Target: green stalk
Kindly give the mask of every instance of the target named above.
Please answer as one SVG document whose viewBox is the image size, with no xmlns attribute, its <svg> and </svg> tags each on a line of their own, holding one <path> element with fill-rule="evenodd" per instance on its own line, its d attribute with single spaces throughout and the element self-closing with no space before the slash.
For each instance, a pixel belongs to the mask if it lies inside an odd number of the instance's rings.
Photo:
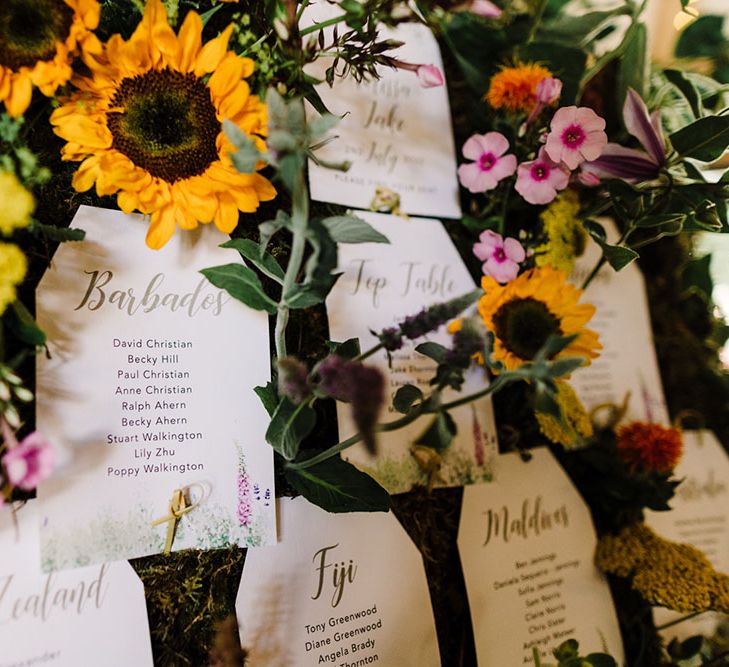
<svg viewBox="0 0 729 667">
<path fill-rule="evenodd" d="M 316 23 L 308 27 L 301 30 L 299 34 L 302 37 L 330 26 L 335 25 L 344 21 L 347 15 L 343 13 L 343 15 L 325 20 L 319 23 Z"/>
<path fill-rule="evenodd" d="M 275 333 L 276 356 L 280 359 L 287 356 L 286 337 L 286 332 L 289 316 L 289 309 L 286 298 L 296 283 L 296 279 L 301 270 L 305 251 L 309 212 L 309 202 L 308 193 L 303 170 L 297 173 L 292 194 L 292 247 L 283 282 L 281 299 L 278 305 Z"/>
<path fill-rule="evenodd" d="M 549 0 L 537 0 L 536 8 L 532 25 L 528 36 L 527 43 L 534 41 L 538 29 L 547 5 Z"/>
<path fill-rule="evenodd" d="M 437 401 L 430 400 L 441 390 L 437 388 L 430 396 L 415 407 L 411 412 L 399 419 L 378 425 L 374 428 L 377 433 L 394 431 L 404 427 L 415 421 L 422 416 L 452 409 L 479 399 L 494 392 L 509 382 L 521 378 L 517 373 L 507 373 L 501 375 L 484 389 L 469 395 L 442 405 Z M 363 438 L 363 434 L 359 432 L 349 438 L 340 442 L 315 456 L 300 462 L 286 464 L 290 469 L 305 469 L 322 462 L 338 454 L 342 451 L 360 442 Z"/>
</svg>

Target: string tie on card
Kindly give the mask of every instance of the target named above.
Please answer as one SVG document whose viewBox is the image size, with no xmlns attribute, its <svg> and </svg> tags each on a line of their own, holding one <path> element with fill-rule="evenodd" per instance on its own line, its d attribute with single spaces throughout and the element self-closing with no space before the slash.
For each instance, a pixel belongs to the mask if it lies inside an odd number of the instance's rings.
<svg viewBox="0 0 729 667">
<path fill-rule="evenodd" d="M 184 515 L 197 507 L 200 503 L 204 494 L 202 487 L 197 484 L 193 484 L 174 490 L 168 508 L 169 514 L 165 516 L 152 521 L 153 527 L 164 523 L 168 524 L 166 539 L 164 549 L 164 554 L 168 556 L 171 552 L 178 524 L 182 517 Z M 199 499 L 191 502 L 190 497 L 190 490 L 193 488 L 199 488 L 201 492 Z"/>
</svg>

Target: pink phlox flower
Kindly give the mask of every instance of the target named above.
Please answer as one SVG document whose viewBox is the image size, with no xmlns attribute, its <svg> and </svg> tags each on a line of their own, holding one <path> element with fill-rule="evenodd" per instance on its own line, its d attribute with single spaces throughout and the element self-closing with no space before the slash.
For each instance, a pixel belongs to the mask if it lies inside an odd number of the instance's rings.
<svg viewBox="0 0 729 667">
<path fill-rule="evenodd" d="M 558 109 L 553 118 L 550 125 L 550 131 L 545 146 L 548 156 L 555 162 L 561 162 L 571 169 L 576 169 L 583 161 L 592 161 L 599 158 L 607 143 L 607 136 L 604 130 L 606 125 L 605 120 L 596 114 L 591 108 L 571 106 Z"/>
<path fill-rule="evenodd" d="M 490 132 L 483 135 L 474 134 L 464 144 L 462 150 L 464 157 L 475 162 L 463 164 L 457 169 L 460 183 L 472 193 L 480 193 L 496 188 L 499 182 L 503 179 L 513 175 L 517 167 L 517 158 L 512 154 L 505 154 L 509 147 L 509 143 L 505 136 L 497 132 Z"/>
<path fill-rule="evenodd" d="M 645 150 L 627 148 L 615 143 L 608 143 L 599 158 L 583 166 L 585 170 L 597 177 L 604 178 L 619 178 L 631 182 L 643 182 L 653 180 L 658 176 L 660 169 L 666 162 L 667 157 L 659 110 L 650 115 L 645 103 L 634 89 L 629 87 L 623 109 L 624 124 L 629 133 L 639 141 Z"/>
<path fill-rule="evenodd" d="M 418 66 L 415 71 L 420 83 L 423 88 L 429 88 L 442 86 L 445 81 L 443 74 L 437 66 L 432 64 L 424 64 Z"/>
<path fill-rule="evenodd" d="M 6 474 L 8 482 L 12 485 L 23 490 L 30 491 L 34 489 L 51 475 L 56 461 L 55 451 L 49 441 L 39 431 L 34 431 L 27 436 L 16 446 L 8 450 L 2 459 L 2 464 Z"/>
<path fill-rule="evenodd" d="M 491 230 L 483 231 L 473 249 L 474 255 L 483 262 L 482 268 L 484 275 L 491 276 L 500 283 L 506 283 L 515 278 L 518 274 L 520 262 L 524 261 L 526 254 L 525 250 L 521 243 L 515 238 L 504 238 L 499 234 Z"/>
<path fill-rule="evenodd" d="M 563 190 L 568 186 L 570 178 L 570 172 L 565 166 L 550 159 L 543 146 L 535 160 L 522 163 L 517 169 L 517 180 L 515 186 L 516 191 L 529 203 L 537 205 L 546 204 L 554 200 L 557 195 L 557 191 Z"/>
<path fill-rule="evenodd" d="M 468 9 L 472 14 L 487 18 L 499 18 L 503 15 L 503 10 L 489 0 L 473 0 Z"/>
</svg>

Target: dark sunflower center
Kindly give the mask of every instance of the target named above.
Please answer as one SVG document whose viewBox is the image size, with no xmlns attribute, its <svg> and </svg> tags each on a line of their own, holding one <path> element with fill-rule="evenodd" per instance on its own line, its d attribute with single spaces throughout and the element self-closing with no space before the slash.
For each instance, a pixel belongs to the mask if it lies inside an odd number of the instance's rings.
<svg viewBox="0 0 729 667">
<path fill-rule="evenodd" d="M 562 335 L 559 319 L 542 302 L 532 298 L 525 298 L 511 301 L 501 306 L 493 317 L 496 335 L 507 349 L 520 358 L 526 360 L 532 360 L 550 335 Z"/>
<path fill-rule="evenodd" d="M 75 12 L 62 0 L 0 0 L 0 64 L 16 71 L 24 66 L 32 67 L 36 62 L 49 60 L 53 58 L 56 52 L 56 42 L 65 41 L 69 34 Z"/>
<path fill-rule="evenodd" d="M 128 157 L 137 166 L 170 183 L 203 173 L 218 157 L 216 139 L 221 129 L 208 89 L 194 74 L 177 72 L 167 68 L 163 70 L 151 70 L 145 74 L 125 79 L 121 82 L 111 103 L 111 107 L 123 110 L 108 113 L 107 125 L 113 136 L 113 147 Z"/>
</svg>

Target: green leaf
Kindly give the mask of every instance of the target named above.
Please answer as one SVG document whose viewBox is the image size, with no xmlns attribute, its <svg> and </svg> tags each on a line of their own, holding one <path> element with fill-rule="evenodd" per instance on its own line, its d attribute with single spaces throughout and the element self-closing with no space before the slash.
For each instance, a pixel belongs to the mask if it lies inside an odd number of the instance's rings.
<svg viewBox="0 0 729 667">
<path fill-rule="evenodd" d="M 687 219 L 687 215 L 682 213 L 669 213 L 665 214 L 660 214 L 645 216 L 638 219 L 635 223 L 637 227 L 642 227 L 647 228 L 652 227 L 673 226 L 677 226 L 679 229 L 682 228 Z"/>
<path fill-rule="evenodd" d="M 327 341 L 326 345 L 331 354 L 335 354 L 346 359 L 353 359 L 357 357 L 361 354 L 361 350 L 360 343 L 358 338 L 350 338 L 343 342 Z"/>
<path fill-rule="evenodd" d="M 278 210 L 275 219 L 266 221 L 259 225 L 260 243 L 260 253 L 265 252 L 271 239 L 276 233 L 282 229 L 291 229 L 291 220 L 289 214 L 282 210 Z"/>
<path fill-rule="evenodd" d="M 277 305 L 263 290 L 260 280 L 253 270 L 239 263 L 232 263 L 206 269 L 200 271 L 213 285 L 228 292 L 234 298 L 256 310 L 261 310 L 274 315 L 277 310 Z"/>
<path fill-rule="evenodd" d="M 310 121 L 308 126 L 310 135 L 312 138 L 316 138 L 320 137 L 328 132 L 336 126 L 340 122 L 341 118 L 329 113 L 324 113 Z"/>
<path fill-rule="evenodd" d="M 631 32 L 621 59 L 618 79 L 617 108 L 622 110 L 627 94 L 628 87 L 634 88 L 642 98 L 645 94 L 646 78 L 648 71 L 647 44 L 647 27 L 642 23 L 638 23 Z"/>
<path fill-rule="evenodd" d="M 543 22 L 538 31 L 539 40 L 552 41 L 564 40 L 568 43 L 585 43 L 593 33 L 599 32 L 601 28 L 608 25 L 614 17 L 632 13 L 630 7 L 623 5 L 611 10 L 590 12 L 577 16 L 566 14 L 559 15 L 552 20 Z"/>
<path fill-rule="evenodd" d="M 283 301 L 290 309 L 303 309 L 315 306 L 324 302 L 330 288 L 325 288 L 315 285 L 295 285 L 283 296 Z"/>
<path fill-rule="evenodd" d="M 703 116 L 704 111 L 701 96 L 699 92 L 691 81 L 686 77 L 682 71 L 671 69 L 665 69 L 664 74 L 671 84 L 672 84 L 678 89 L 688 102 L 693 114 L 695 118 L 699 118 Z"/>
<path fill-rule="evenodd" d="M 201 14 L 200 17 L 204 28 L 212 16 L 224 5 L 220 4 Z"/>
<path fill-rule="evenodd" d="M 390 498 L 386 490 L 368 475 L 360 471 L 351 464 L 336 456 L 306 469 L 287 468 L 285 475 L 288 482 L 305 498 L 325 510 L 332 513 L 353 512 L 387 512 L 390 507 Z"/>
<path fill-rule="evenodd" d="M 692 158 L 704 162 L 711 162 L 719 158 L 729 148 L 729 115 L 723 116 L 711 116 L 705 117 L 674 133 L 669 137 L 675 150 L 684 158 Z"/>
<path fill-rule="evenodd" d="M 638 258 L 639 254 L 633 249 L 621 246 L 616 246 L 605 244 L 603 247 L 603 253 L 611 267 L 616 271 L 620 271 Z"/>
<path fill-rule="evenodd" d="M 561 661 L 578 657 L 579 653 L 579 645 L 576 639 L 568 639 L 552 651 L 555 658 Z"/>
<path fill-rule="evenodd" d="M 31 314 L 22 302 L 17 298 L 6 311 L 4 318 L 9 328 L 21 342 L 31 346 L 42 346 L 46 344 L 46 335 L 40 328 Z"/>
<path fill-rule="evenodd" d="M 422 343 L 415 347 L 415 351 L 423 355 L 432 359 L 438 363 L 442 363 L 445 359 L 447 348 L 438 343 L 430 342 L 431 341 Z"/>
<path fill-rule="evenodd" d="M 448 448 L 452 442 L 457 432 L 457 427 L 452 417 L 446 412 L 438 412 L 432 421 L 425 430 L 415 441 L 416 444 L 431 448 L 437 451 L 442 451 Z"/>
<path fill-rule="evenodd" d="M 59 227 L 58 226 L 46 224 L 33 220 L 27 229 L 35 236 L 55 242 L 80 241 L 84 240 L 86 233 L 83 229 Z"/>
<path fill-rule="evenodd" d="M 276 409 L 278 401 L 278 395 L 274 384 L 269 381 L 266 385 L 254 387 L 254 391 L 261 401 L 269 416 L 272 416 Z"/>
<path fill-rule="evenodd" d="M 242 173 L 247 174 L 255 173 L 258 162 L 262 159 L 262 155 L 256 145 L 255 141 L 236 125 L 226 118 L 223 122 L 223 129 L 227 137 L 236 148 L 236 152 L 231 154 L 231 158 L 237 170 Z"/>
<path fill-rule="evenodd" d="M 405 384 L 398 389 L 393 399 L 392 405 L 399 413 L 407 414 L 415 402 L 423 399 L 423 393 L 419 388 L 411 384 Z"/>
<path fill-rule="evenodd" d="M 353 215 L 330 216 L 321 221 L 326 228 L 335 243 L 346 243 L 350 244 L 367 243 L 382 243 L 389 244 L 389 240 L 367 222 Z"/>
<path fill-rule="evenodd" d="M 697 58 L 702 57 L 715 58 L 722 53 L 726 42 L 723 32 L 724 28 L 724 16 L 706 14 L 698 18 L 681 32 L 675 47 L 675 55 L 680 58 Z"/>
<path fill-rule="evenodd" d="M 554 357 L 571 344 L 578 336 L 578 334 L 570 334 L 572 335 L 564 336 L 550 335 L 535 356 L 535 361 L 546 360 Z"/>
<path fill-rule="evenodd" d="M 316 413 L 308 404 L 304 403 L 297 405 L 284 396 L 280 401 L 273 414 L 265 436 L 268 443 L 287 460 L 293 460 L 298 453 L 301 442 L 313 429 L 316 423 Z"/>
<path fill-rule="evenodd" d="M 264 274 L 278 282 L 282 282 L 284 278 L 284 271 L 276 259 L 267 252 L 262 251 L 259 244 L 249 239 L 232 239 L 221 245 L 221 247 L 235 249 L 247 260 L 258 268 Z"/>
<path fill-rule="evenodd" d="M 536 391 L 534 397 L 534 410 L 552 417 L 559 423 L 563 423 L 564 419 L 561 408 L 555 397 L 555 393 L 542 382 L 536 382 Z"/>
</svg>

